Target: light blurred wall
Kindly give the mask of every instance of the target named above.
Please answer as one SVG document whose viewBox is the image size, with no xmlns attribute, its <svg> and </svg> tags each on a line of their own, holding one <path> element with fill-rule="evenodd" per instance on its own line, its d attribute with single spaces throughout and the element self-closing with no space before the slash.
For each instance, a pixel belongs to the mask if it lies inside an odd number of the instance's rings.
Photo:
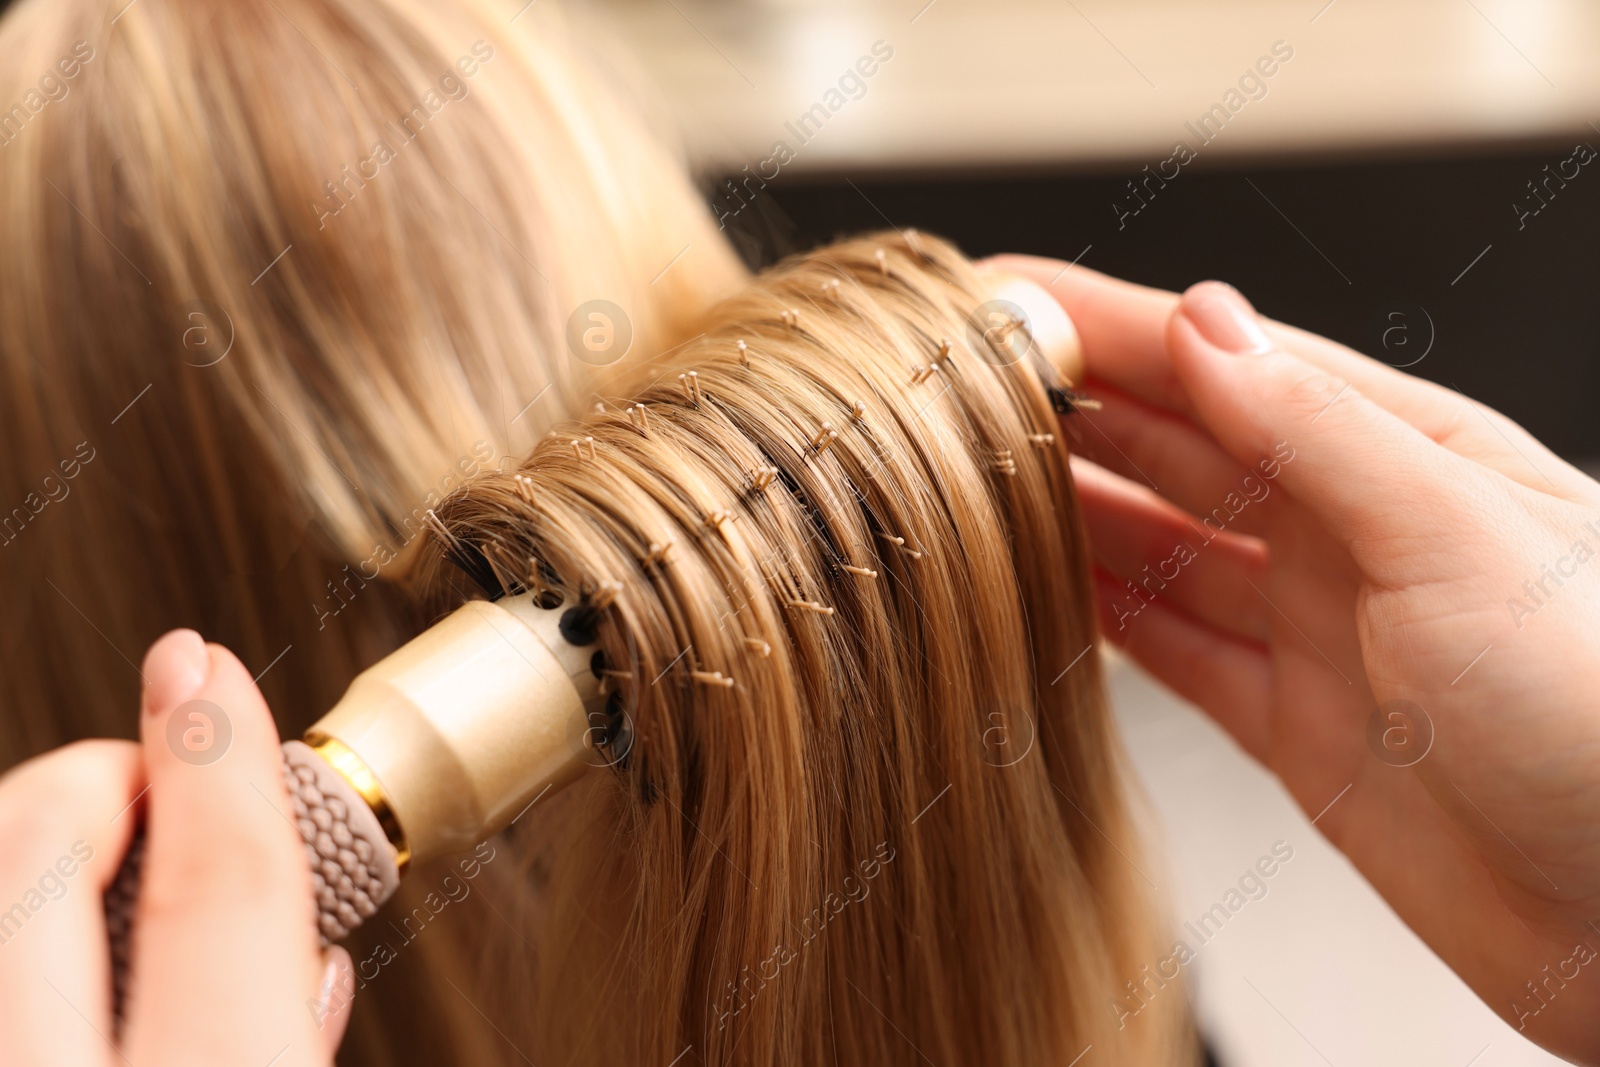
<svg viewBox="0 0 1600 1067">
<path fill-rule="evenodd" d="M 1539 138 L 1585 130 L 1600 112 L 1600 5 L 1588 0 L 1136 0 L 764 0 L 599 0 L 589 10 L 640 57 L 699 163 L 729 172 L 767 158 L 780 139 L 796 149 L 795 170 L 1061 164 L 1167 157 L 1176 140 L 1197 141 L 1188 127 L 1234 89 L 1245 103 L 1205 151 L 1223 156 L 1362 150 Z M 812 108 L 881 40 L 894 54 L 830 119 L 823 133 L 802 146 L 785 125 Z M 1264 56 L 1277 70 L 1256 89 L 1249 75 Z M 1271 63 L 1274 42 L 1293 54 L 1287 63 Z"/>
</svg>

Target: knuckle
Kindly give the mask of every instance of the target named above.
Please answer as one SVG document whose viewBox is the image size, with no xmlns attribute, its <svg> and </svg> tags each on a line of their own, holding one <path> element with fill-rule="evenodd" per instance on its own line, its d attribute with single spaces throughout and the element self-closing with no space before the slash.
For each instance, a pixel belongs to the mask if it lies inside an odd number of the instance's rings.
<svg viewBox="0 0 1600 1067">
<path fill-rule="evenodd" d="M 9 884 L 17 873 L 36 873 L 35 868 L 71 845 L 71 831 L 64 821 L 47 812 L 35 812 L 29 805 L 0 800 L 0 841 L 5 841 L 5 849 L 0 855 L 0 884 Z"/>
<path fill-rule="evenodd" d="M 5 849 L 0 849 L 0 882 L 9 883 L 17 877 L 38 877 L 37 867 L 47 867 L 85 837 L 85 824 L 100 816 L 109 819 L 115 812 L 108 799 L 102 815 L 98 799 L 117 778 L 117 763 L 127 756 L 117 748 L 122 742 L 79 742 L 24 762 L 0 780 L 0 841 L 5 841 Z"/>
<path fill-rule="evenodd" d="M 72 840 L 85 823 L 101 816 L 109 821 L 120 805 L 117 783 L 127 780 L 127 761 L 136 756 L 136 747 L 131 742 L 81 741 L 27 761 L 0 779 L 0 841 L 5 841 L 8 858 L 21 854 L 34 857 L 35 846 L 58 851 Z"/>
<path fill-rule="evenodd" d="M 1347 381 L 1296 361 L 1280 370 L 1276 401 L 1294 425 L 1321 417 L 1335 402 L 1356 399 L 1356 390 Z"/>
</svg>

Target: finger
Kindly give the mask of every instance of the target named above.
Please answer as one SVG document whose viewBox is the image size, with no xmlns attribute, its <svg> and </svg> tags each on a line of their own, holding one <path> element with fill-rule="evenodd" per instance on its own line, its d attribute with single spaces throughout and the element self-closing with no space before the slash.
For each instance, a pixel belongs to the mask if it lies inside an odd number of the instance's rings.
<svg viewBox="0 0 1600 1067">
<path fill-rule="evenodd" d="M 1250 583 L 1262 584 L 1268 565 L 1267 547 L 1260 540 L 1217 531 L 1139 487 L 1074 456 L 1072 468 L 1096 562 L 1125 583 L 1122 603 L 1130 606 L 1145 598 L 1163 598 L 1204 622 L 1238 636 L 1264 641 L 1272 634 L 1270 610 Z"/>
<path fill-rule="evenodd" d="M 269 711 L 244 666 L 226 649 L 205 643 L 192 631 L 174 631 L 157 642 L 147 655 L 145 673 L 149 680 L 141 723 L 145 760 L 150 776 L 147 853 L 138 910 L 126 1045 L 134 1062 L 325 1064 L 324 1044 L 306 1005 L 323 971 L 313 920 L 311 879 L 283 785 L 278 737 Z"/>
<path fill-rule="evenodd" d="M 1453 390 L 1416 377 L 1315 334 L 1264 319 L 1265 333 L 1278 347 L 1351 384 L 1376 403 L 1448 449 L 1483 464 L 1526 486 L 1574 500 L 1594 499 L 1594 481 L 1559 458 L 1512 419 Z M 1115 279 L 1086 268 L 1038 257 L 1007 255 L 989 260 L 1001 269 L 1028 277 L 1049 289 L 1073 321 L 1081 337 L 1091 393 L 1097 382 L 1110 384 L 1143 401 L 1181 415 L 1191 415 L 1194 405 L 1172 368 L 1166 345 L 1166 324 L 1179 305 L 1179 295 Z"/>
<path fill-rule="evenodd" d="M 1450 451 L 1478 462 L 1530 488 L 1552 492 L 1569 499 L 1579 499 L 1593 493 L 1594 481 L 1559 458 L 1519 424 L 1492 408 L 1457 391 L 1414 376 L 1305 330 L 1263 319 L 1267 334 L 1276 345 L 1351 383 L 1383 407 Z"/>
<path fill-rule="evenodd" d="M 331 945 L 323 951 L 323 971 L 313 1006 L 314 1018 L 321 1032 L 324 1050 L 331 1061 L 339 1046 L 348 1027 L 356 985 L 353 961 L 348 951 L 339 945 Z"/>
<path fill-rule="evenodd" d="M 1092 270 L 1041 257 L 1006 255 L 989 260 L 999 268 L 1028 277 L 1049 289 L 1077 327 L 1083 342 L 1088 373 L 1149 403 L 1180 413 L 1192 412 L 1192 403 L 1170 363 L 1166 334 L 1167 322 L 1178 308 L 1181 295 L 1116 279 Z M 1423 401 L 1438 394 L 1457 395 L 1310 332 L 1263 320 L 1267 333 L 1278 346 L 1312 364 L 1354 383 L 1374 401 L 1402 416 L 1431 410 Z"/>
<path fill-rule="evenodd" d="M 1271 493 L 1271 483 L 1260 470 L 1245 468 L 1220 448 L 1210 436 L 1189 422 L 1136 400 L 1110 387 L 1095 393 L 1104 406 L 1099 412 L 1080 411 L 1070 418 L 1084 422 L 1073 452 L 1130 481 L 1145 485 L 1193 516 L 1218 524 L 1217 528 L 1239 533 L 1260 535 L 1264 528 L 1265 508 L 1247 506 L 1249 500 Z"/>
<path fill-rule="evenodd" d="M 1126 595 L 1120 583 L 1100 569 L 1095 570 L 1096 599 L 1103 633 L 1163 684 L 1199 708 L 1226 730 L 1247 753 L 1262 763 L 1269 757 L 1271 738 L 1269 723 L 1271 667 L 1267 652 L 1261 645 L 1227 636 L 1158 601 L 1145 604 L 1136 614 L 1119 616 L 1110 608 Z"/>
<path fill-rule="evenodd" d="M 1510 509 L 1509 485 L 1479 465 L 1449 452 L 1342 380 L 1274 346 L 1245 300 L 1229 287 L 1201 285 L 1187 293 L 1169 327 L 1169 344 L 1174 368 L 1195 405 L 1197 419 L 1238 462 L 1252 464 L 1269 455 L 1279 460 L 1278 481 L 1352 554 L 1367 576 L 1389 586 L 1465 577 L 1455 572 L 1463 553 L 1430 553 L 1425 546 L 1442 543 L 1459 544 L 1484 527 L 1485 509 Z"/>
<path fill-rule="evenodd" d="M 137 746 L 123 741 L 82 741 L 24 763 L 0 780 L 0 964 L 0 1063 L 108 1063 L 116 1057 L 110 1041 L 109 960 L 101 897 L 127 847 L 137 816 L 128 812 L 143 787 L 142 760 Z"/>
<path fill-rule="evenodd" d="M 1088 377 L 1112 384 L 1132 396 L 1180 414 L 1190 411 L 1189 399 L 1174 374 L 1166 352 L 1165 328 L 1179 301 L 1177 294 L 1129 283 L 1083 267 L 1035 256 L 1001 255 L 987 261 L 999 269 L 1027 277 L 1048 289 L 1069 315 L 1081 338 Z"/>
</svg>

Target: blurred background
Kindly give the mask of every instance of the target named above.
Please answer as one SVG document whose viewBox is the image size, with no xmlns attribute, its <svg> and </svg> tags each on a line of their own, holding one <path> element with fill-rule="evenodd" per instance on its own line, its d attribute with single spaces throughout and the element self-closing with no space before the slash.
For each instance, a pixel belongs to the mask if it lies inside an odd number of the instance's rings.
<svg viewBox="0 0 1600 1067">
<path fill-rule="evenodd" d="M 1592 296 L 1600 219 L 1600 4 L 1575 0 L 658 0 L 597 0 L 578 11 L 643 67 L 661 118 L 687 146 L 713 209 L 752 266 L 864 228 L 917 227 L 955 239 L 972 256 L 1010 250 L 1044 254 L 1168 289 L 1213 276 L 1234 282 L 1265 314 L 1311 329 L 1500 408 L 1570 460 L 1600 471 L 1600 307 Z M 1432 1064 L 1461 1067 L 1552 1063 L 1482 1005 L 1398 920 L 1276 787 L 1203 718 L 1122 663 L 1113 671 L 1115 703 L 1148 795 L 1161 855 L 1146 873 L 1182 921 L 1203 913 L 1280 839 L 1296 850 L 1263 899 L 1240 911 L 1189 967 L 1204 1029 L 1224 1065 Z"/>
</svg>

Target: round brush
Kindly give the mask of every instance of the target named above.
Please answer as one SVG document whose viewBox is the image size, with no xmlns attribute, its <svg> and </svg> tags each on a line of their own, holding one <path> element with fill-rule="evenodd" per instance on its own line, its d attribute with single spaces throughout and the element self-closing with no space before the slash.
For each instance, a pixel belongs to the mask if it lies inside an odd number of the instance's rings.
<svg viewBox="0 0 1600 1067">
<path fill-rule="evenodd" d="M 299 740 L 283 744 L 284 776 L 313 877 L 323 941 L 339 941 L 383 905 L 411 864 L 471 847 L 503 829 L 541 796 L 570 782 L 590 766 L 605 766 L 607 747 L 617 741 L 618 727 L 608 716 L 594 663 L 594 607 L 574 602 L 542 608 L 550 593 L 525 592 L 491 601 L 472 600 L 355 678 L 343 698 Z M 982 338 L 1007 362 L 1028 360 L 1040 373 L 1060 414 L 1093 404 L 1073 390 L 1082 377 L 1081 345 L 1070 320 L 1050 294 L 1030 280 L 980 268 L 990 299 L 977 310 Z M 143 848 L 142 835 L 135 840 L 104 900 L 113 956 L 114 1004 L 124 1001 Z M 435 519 L 436 531 L 466 571 L 476 572 L 470 548 L 457 544 Z"/>
</svg>

